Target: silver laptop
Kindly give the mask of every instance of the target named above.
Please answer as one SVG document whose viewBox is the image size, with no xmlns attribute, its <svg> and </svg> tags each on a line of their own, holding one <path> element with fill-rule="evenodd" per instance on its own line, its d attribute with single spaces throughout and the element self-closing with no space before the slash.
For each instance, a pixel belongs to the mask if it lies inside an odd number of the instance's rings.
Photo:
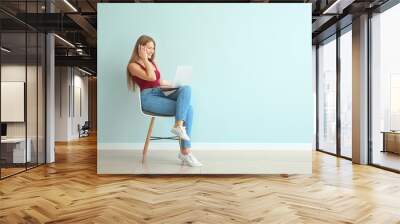
<svg viewBox="0 0 400 224">
<path fill-rule="evenodd" d="M 167 96 L 171 94 L 176 91 L 177 88 L 184 85 L 190 85 L 192 80 L 192 66 L 183 65 L 177 67 L 176 72 L 174 79 L 171 84 L 172 84 L 173 87 L 162 87 L 163 93 Z"/>
<path fill-rule="evenodd" d="M 172 84 L 177 87 L 184 85 L 190 85 L 192 81 L 192 66 L 184 65 L 182 65 L 177 67 L 175 77 Z"/>
</svg>

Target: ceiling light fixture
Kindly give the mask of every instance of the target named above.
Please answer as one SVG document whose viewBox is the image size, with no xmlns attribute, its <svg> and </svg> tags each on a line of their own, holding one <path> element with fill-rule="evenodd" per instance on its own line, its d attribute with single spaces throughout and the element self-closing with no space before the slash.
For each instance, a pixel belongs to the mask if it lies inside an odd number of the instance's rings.
<svg viewBox="0 0 400 224">
<path fill-rule="evenodd" d="M 4 47 L 1 47 L 1 51 L 3 51 L 7 53 L 10 53 L 12 51 Z"/>
<path fill-rule="evenodd" d="M 56 34 L 54 34 L 56 37 L 68 45 L 74 48 L 75 48 L 75 45 L 74 45 L 65 39 L 60 36 Z"/>
<path fill-rule="evenodd" d="M 77 48 L 76 51 L 78 55 L 83 55 L 84 54 L 83 49 L 79 48 Z"/>
<path fill-rule="evenodd" d="M 326 9 L 324 11 L 322 14 L 342 14 L 344 9 L 354 2 L 356 0 L 337 0 Z"/>
<path fill-rule="evenodd" d="M 64 1 L 73 11 L 78 12 L 78 10 L 69 2 L 67 1 L 69 0 L 64 0 Z"/>
<path fill-rule="evenodd" d="M 92 76 L 92 74 L 87 71 L 82 69 L 78 67 L 78 71 L 79 70 L 84 73 L 90 75 L 88 76 Z"/>
</svg>

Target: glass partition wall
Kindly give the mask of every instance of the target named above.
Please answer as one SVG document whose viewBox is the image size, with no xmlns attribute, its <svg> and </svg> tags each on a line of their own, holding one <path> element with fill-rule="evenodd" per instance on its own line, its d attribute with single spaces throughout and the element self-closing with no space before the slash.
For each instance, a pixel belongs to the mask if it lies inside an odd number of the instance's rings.
<svg viewBox="0 0 400 224">
<path fill-rule="evenodd" d="M 389 1 L 373 12 L 369 18 L 368 34 L 369 44 L 368 48 L 369 58 L 368 101 L 369 99 L 368 124 L 369 141 L 368 164 L 400 173 L 400 65 L 399 61 L 400 55 L 400 34 L 397 29 L 400 21 L 400 4 L 395 1 Z M 337 32 L 335 36 L 323 41 L 317 45 L 317 84 L 318 88 L 317 117 L 317 150 L 325 152 L 349 159 L 352 159 L 352 33 L 351 25 Z"/>
<path fill-rule="evenodd" d="M 352 158 L 352 38 L 351 25 L 346 28 L 347 29 L 342 30 L 340 38 L 340 56 L 339 60 L 340 68 L 340 119 L 340 155 L 348 158 Z"/>
<path fill-rule="evenodd" d="M 373 15 L 371 19 L 371 57 L 372 61 L 371 65 L 370 94 L 370 119 L 371 123 L 370 128 L 371 147 L 370 152 L 370 163 L 380 167 L 400 172 L 400 65 L 399 61 L 400 55 L 400 34 L 398 31 L 398 25 L 400 21 L 400 3 L 385 11 Z"/>
<path fill-rule="evenodd" d="M 37 166 L 45 162 L 45 62 L 46 55 L 45 48 L 45 34 L 22 22 L 4 11 L 0 11 L 0 36 L 1 54 L 0 59 L 1 103 L 0 107 L 1 115 L 0 174 L 1 179 Z M 32 2 L 20 1 L 17 6 L 21 11 L 33 13 L 43 11 L 43 6 L 44 1 L 36 1 Z M 1 7 L 7 2 L 2 2 L 0 6 Z M 9 0 L 7 4 L 11 4 Z"/>
<path fill-rule="evenodd" d="M 318 149 L 334 154 L 336 154 L 336 131 L 337 133 L 336 124 L 336 81 L 337 77 L 336 70 L 336 36 L 333 36 L 320 44 L 317 49 L 318 77 L 318 122 Z"/>
<path fill-rule="evenodd" d="M 351 24 L 345 28 L 339 31 L 334 35 L 321 42 L 317 48 L 317 78 L 318 94 L 317 113 L 318 117 L 317 140 L 317 150 L 349 159 L 352 157 L 352 150 L 351 146 L 352 138 L 352 82 L 352 39 Z"/>
</svg>

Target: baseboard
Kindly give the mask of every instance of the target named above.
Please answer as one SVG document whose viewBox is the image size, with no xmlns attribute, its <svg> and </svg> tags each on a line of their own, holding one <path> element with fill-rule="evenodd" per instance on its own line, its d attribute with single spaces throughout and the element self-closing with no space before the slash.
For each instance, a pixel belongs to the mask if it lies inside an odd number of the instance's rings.
<svg viewBox="0 0 400 224">
<path fill-rule="evenodd" d="M 285 150 L 312 151 L 312 143 L 192 143 L 192 149 L 195 150 Z M 122 150 L 142 150 L 145 143 L 97 143 L 97 150 L 111 150 L 115 149 Z M 179 148 L 179 144 L 177 142 L 173 143 L 155 143 L 151 142 L 149 148 L 149 149 L 154 150 L 175 150 Z"/>
</svg>

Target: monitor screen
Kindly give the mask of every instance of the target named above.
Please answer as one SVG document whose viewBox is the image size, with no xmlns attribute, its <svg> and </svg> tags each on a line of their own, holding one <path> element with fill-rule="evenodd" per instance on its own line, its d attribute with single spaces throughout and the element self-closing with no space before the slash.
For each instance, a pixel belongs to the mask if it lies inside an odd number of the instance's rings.
<svg viewBox="0 0 400 224">
<path fill-rule="evenodd" d="M 7 136 L 7 124 L 5 123 L 1 123 L 1 136 Z"/>
</svg>

